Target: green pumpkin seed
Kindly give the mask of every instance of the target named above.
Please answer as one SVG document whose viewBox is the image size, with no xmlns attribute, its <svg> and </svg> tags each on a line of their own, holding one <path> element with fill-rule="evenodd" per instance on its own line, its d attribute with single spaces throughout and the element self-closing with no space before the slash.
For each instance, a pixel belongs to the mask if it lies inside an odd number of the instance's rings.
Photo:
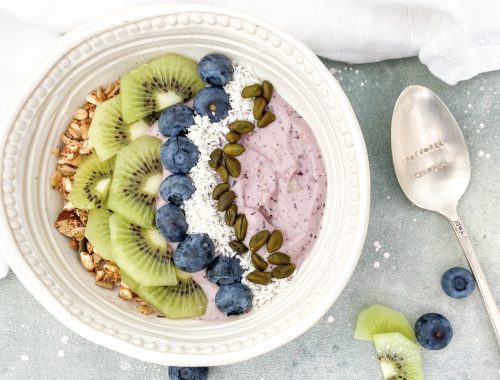
<svg viewBox="0 0 500 380">
<path fill-rule="evenodd" d="M 252 84 L 254 85 L 249 85 L 243 88 L 241 95 L 244 98 L 256 97 L 260 96 L 262 92 L 262 88 L 260 84 Z"/>
<path fill-rule="evenodd" d="M 233 240 L 228 243 L 231 248 L 238 254 L 245 254 L 249 250 L 247 246 L 243 243 L 237 240 Z"/>
<path fill-rule="evenodd" d="M 283 243 L 283 235 L 281 231 L 279 230 L 274 230 L 271 234 L 268 240 L 267 245 L 267 251 L 270 253 L 274 252 L 280 249 Z"/>
<path fill-rule="evenodd" d="M 230 144 L 226 144 L 223 148 L 223 151 L 227 156 L 234 157 L 238 156 L 245 152 L 246 148 L 241 145 L 236 143 L 228 143 Z"/>
<path fill-rule="evenodd" d="M 280 252 L 274 252 L 268 256 L 268 261 L 270 264 L 277 265 L 284 265 L 289 264 L 291 260 L 290 256 L 284 253 Z"/>
<path fill-rule="evenodd" d="M 258 284 L 263 285 L 268 285 L 272 280 L 272 276 L 270 272 L 265 272 L 256 271 L 249 273 L 247 276 L 248 281 Z"/>
<path fill-rule="evenodd" d="M 235 143 L 239 141 L 241 137 L 242 136 L 238 133 L 234 131 L 230 131 L 225 135 L 226 139 L 229 143 Z"/>
<path fill-rule="evenodd" d="M 244 120 L 237 120 L 229 124 L 229 129 L 240 134 L 245 134 L 249 133 L 253 131 L 255 127 L 254 124 L 248 121 Z"/>
<path fill-rule="evenodd" d="M 220 177 L 222 182 L 224 183 L 228 183 L 229 179 L 229 174 L 227 168 L 223 165 L 219 165 L 216 170 Z"/>
<path fill-rule="evenodd" d="M 263 116 L 266 104 L 267 104 L 265 99 L 261 97 L 259 97 L 255 99 L 253 107 L 253 115 L 256 120 L 260 120 L 262 117 Z"/>
<path fill-rule="evenodd" d="M 269 81 L 265 80 L 262 83 L 262 96 L 266 101 L 268 104 L 270 101 L 272 96 L 273 90 L 273 86 Z"/>
<path fill-rule="evenodd" d="M 258 254 L 254 252 L 252 252 L 251 257 L 252 262 L 254 266 L 257 270 L 262 271 L 266 270 L 268 266 L 268 263 Z"/>
<path fill-rule="evenodd" d="M 258 121 L 258 122 L 257 126 L 260 128 L 264 128 L 268 126 L 268 125 L 272 123 L 276 120 L 276 116 L 270 111 L 266 111 L 264 115 Z"/>
<path fill-rule="evenodd" d="M 237 159 L 233 157 L 226 157 L 225 162 L 228 174 L 234 178 L 238 177 L 240 175 L 241 171 L 241 165 L 238 159 Z"/>
<path fill-rule="evenodd" d="M 236 197 L 236 194 L 232 191 L 226 191 L 219 197 L 217 207 L 218 211 L 224 211 L 232 205 Z"/>
<path fill-rule="evenodd" d="M 268 230 L 263 230 L 256 233 L 256 234 L 252 236 L 249 242 L 249 246 L 252 252 L 257 252 L 260 248 L 264 246 L 268 240 L 270 233 Z"/>
<path fill-rule="evenodd" d="M 233 225 L 235 232 L 235 236 L 237 240 L 242 241 L 245 239 L 247 231 L 248 225 L 248 223 L 245 215 L 243 214 L 239 214 L 236 219 L 234 226 Z"/>
<path fill-rule="evenodd" d="M 234 204 L 233 204 L 226 210 L 225 215 L 225 223 L 229 226 L 233 226 L 235 223 L 237 215 L 237 211 L 238 209 L 236 205 Z"/>
<path fill-rule="evenodd" d="M 230 187 L 229 184 L 225 183 L 218 183 L 220 184 L 216 185 L 213 191 L 212 195 L 212 199 L 217 200 L 221 197 L 222 194 L 228 191 Z"/>
<path fill-rule="evenodd" d="M 209 166 L 212 168 L 216 169 L 221 163 L 222 161 L 223 152 L 220 148 L 216 148 L 210 155 Z"/>
<path fill-rule="evenodd" d="M 276 266 L 272 271 L 272 277 L 277 278 L 286 278 L 292 275 L 295 270 L 295 265 L 292 263 L 288 263 L 290 264 Z"/>
</svg>

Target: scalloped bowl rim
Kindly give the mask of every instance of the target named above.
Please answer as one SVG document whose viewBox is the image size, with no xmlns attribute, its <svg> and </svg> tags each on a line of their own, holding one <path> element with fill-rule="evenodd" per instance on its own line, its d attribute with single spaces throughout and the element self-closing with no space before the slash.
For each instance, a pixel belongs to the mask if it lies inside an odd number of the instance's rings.
<svg viewBox="0 0 500 380">
<path fill-rule="evenodd" d="M 2 194 L 2 209 L 0 220 L 4 233 L 0 235 L 7 261 L 21 282 L 42 305 L 61 322 L 76 333 L 95 343 L 138 359 L 159 364 L 186 366 L 195 364 L 200 366 L 229 364 L 252 358 L 276 348 L 291 341 L 309 329 L 326 313 L 345 287 L 355 268 L 362 250 L 368 225 L 370 194 L 369 168 L 366 149 L 359 125 L 347 98 L 337 82 L 317 57 L 303 44 L 266 23 L 242 13 L 214 7 L 189 4 L 171 4 L 139 7 L 103 20 L 86 24 L 69 33 L 62 38 L 46 60 L 35 71 L 20 93 L 8 119 L 8 128 L 2 129 L 2 164 L 1 168 Z M 352 191 L 344 199 L 352 205 L 351 211 L 350 226 L 344 241 L 338 262 L 342 269 L 335 281 L 335 288 L 329 294 L 325 288 L 308 314 L 298 314 L 300 319 L 293 322 L 284 319 L 282 326 L 273 330 L 267 335 L 253 337 L 245 342 L 221 343 L 217 346 L 207 346 L 205 352 L 187 342 L 181 345 L 162 346 L 143 338 L 133 338 L 127 334 L 118 334 L 113 330 L 104 331 L 98 324 L 86 323 L 81 315 L 67 307 L 54 293 L 50 291 L 38 272 L 32 269 L 41 263 L 34 258 L 27 260 L 27 253 L 31 248 L 19 223 L 23 216 L 16 215 L 16 198 L 12 194 L 16 190 L 15 175 L 20 170 L 11 153 L 21 129 L 14 131 L 32 95 L 47 78 L 52 69 L 74 48 L 84 41 L 89 41 L 95 36 L 106 31 L 137 25 L 145 20 L 159 19 L 166 22 L 177 15 L 181 24 L 188 26 L 192 23 L 201 27 L 206 20 L 206 27 L 219 26 L 229 28 L 233 22 L 237 30 L 248 29 L 249 38 L 270 39 L 273 44 L 278 42 L 286 54 L 293 51 L 295 62 L 306 61 L 311 78 L 320 78 L 322 84 L 314 82 L 324 91 L 325 98 L 330 97 L 335 111 L 335 127 L 343 129 L 337 142 L 347 161 L 340 169 L 345 176 L 351 175 L 351 183 L 342 183 Z M 233 323 L 232 327 L 246 324 L 243 319 Z M 206 330 L 198 325 L 200 333 Z M 329 188 L 332 181 L 329 177 Z"/>
</svg>

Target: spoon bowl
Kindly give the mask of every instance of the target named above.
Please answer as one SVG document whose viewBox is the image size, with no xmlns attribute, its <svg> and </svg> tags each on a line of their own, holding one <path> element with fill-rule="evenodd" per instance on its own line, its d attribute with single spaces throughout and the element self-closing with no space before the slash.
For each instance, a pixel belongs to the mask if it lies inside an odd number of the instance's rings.
<svg viewBox="0 0 500 380">
<path fill-rule="evenodd" d="M 484 301 L 499 347 L 500 345 L 500 313 L 494 297 L 489 287 L 484 273 L 463 225 L 457 214 L 457 206 L 468 185 L 470 178 L 470 162 L 468 150 L 462 133 L 454 117 L 439 97 L 430 90 L 422 86 L 410 86 L 403 91 L 397 101 L 393 114 L 391 130 L 391 145 L 395 171 L 399 182 L 405 194 L 413 203 L 422 208 L 441 213 L 449 220 L 462 247 Z"/>
</svg>

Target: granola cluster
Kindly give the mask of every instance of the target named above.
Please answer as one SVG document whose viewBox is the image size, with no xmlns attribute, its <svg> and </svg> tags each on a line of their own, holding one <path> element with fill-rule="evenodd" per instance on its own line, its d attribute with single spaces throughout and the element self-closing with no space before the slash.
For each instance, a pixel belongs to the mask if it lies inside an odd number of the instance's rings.
<svg viewBox="0 0 500 380">
<path fill-rule="evenodd" d="M 137 304 L 137 308 L 141 313 L 146 315 L 154 313 L 154 309 L 135 294 L 120 280 L 120 268 L 111 261 L 103 259 L 91 244 L 85 238 L 85 229 L 89 210 L 76 208 L 68 200 L 68 195 L 71 191 L 75 173 L 84 157 L 92 153 L 93 147 L 88 135 L 91 122 L 97 105 L 119 94 L 120 85 L 118 81 L 111 84 L 104 89 L 99 88 L 86 96 L 86 102 L 84 106 L 76 110 L 73 114 L 73 119 L 64 133 L 60 136 L 61 145 L 51 151 L 57 158 L 57 167 L 50 180 L 52 188 L 57 189 L 66 202 L 55 223 L 55 228 L 62 234 L 68 237 L 71 248 L 78 252 L 82 266 L 88 271 L 94 273 L 96 285 L 108 289 L 119 288 L 118 293 L 120 298 L 127 301 L 134 300 Z"/>
</svg>

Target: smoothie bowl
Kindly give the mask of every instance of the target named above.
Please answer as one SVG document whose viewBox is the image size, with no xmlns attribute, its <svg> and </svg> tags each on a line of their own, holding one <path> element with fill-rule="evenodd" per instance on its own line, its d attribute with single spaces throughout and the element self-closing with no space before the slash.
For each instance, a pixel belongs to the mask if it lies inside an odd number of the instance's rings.
<svg viewBox="0 0 500 380">
<path fill-rule="evenodd" d="M 92 341 L 143 360 L 170 365 L 217 365 L 244 360 L 282 345 L 305 331 L 327 311 L 343 289 L 356 265 L 366 232 L 369 196 L 367 155 L 357 123 L 343 92 L 318 59 L 300 44 L 272 28 L 241 15 L 205 8 L 176 7 L 144 8 L 126 16 L 91 26 L 69 35 L 27 86 L 12 116 L 12 128 L 7 132 L 2 162 L 2 195 L 8 263 L 23 283 L 48 310 L 75 331 Z"/>
</svg>

